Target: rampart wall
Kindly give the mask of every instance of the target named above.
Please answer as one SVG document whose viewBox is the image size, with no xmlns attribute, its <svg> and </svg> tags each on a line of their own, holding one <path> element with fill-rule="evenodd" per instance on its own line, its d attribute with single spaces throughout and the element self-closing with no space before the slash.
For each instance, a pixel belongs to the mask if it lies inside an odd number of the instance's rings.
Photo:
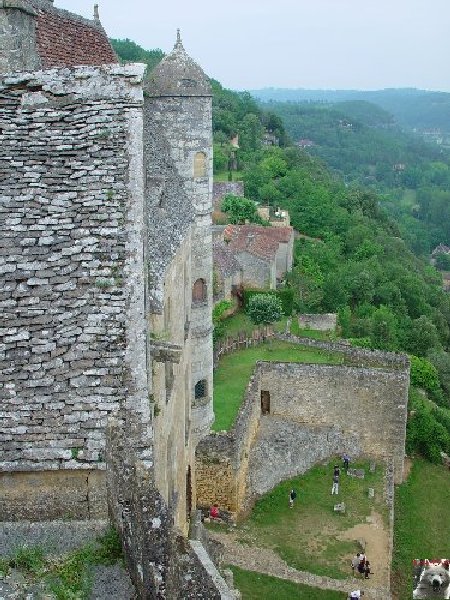
<svg viewBox="0 0 450 600">
<path fill-rule="evenodd" d="M 204 507 L 216 502 L 239 517 L 250 508 L 255 498 L 269 490 L 281 481 L 304 472 L 316 463 L 347 450 L 352 456 L 364 455 L 393 462 L 395 483 L 402 482 L 409 378 L 409 363 L 405 356 L 341 347 L 346 364 L 340 365 L 259 362 L 256 367 L 234 426 L 229 432 L 212 434 L 201 442 L 197 449 L 197 503 Z M 270 398 L 269 408 L 262 411 L 262 396 Z M 330 344 L 318 342 L 323 349 L 330 350 Z M 371 366 L 359 366 L 365 362 Z"/>
</svg>

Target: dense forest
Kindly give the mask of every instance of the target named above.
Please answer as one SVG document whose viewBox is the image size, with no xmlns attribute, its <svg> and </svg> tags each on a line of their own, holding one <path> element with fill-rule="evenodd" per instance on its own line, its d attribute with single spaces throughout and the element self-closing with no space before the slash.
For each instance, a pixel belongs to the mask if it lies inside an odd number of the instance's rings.
<svg viewBox="0 0 450 600">
<path fill-rule="evenodd" d="M 380 199 L 398 223 L 402 236 L 416 253 L 426 256 L 438 243 L 450 243 L 450 148 L 425 141 L 417 134 L 401 130 L 396 124 L 392 115 L 375 105 L 364 101 L 350 101 L 334 104 L 312 104 L 272 103 L 263 105 L 280 116 L 293 140 L 309 143 L 308 151 L 311 155 L 320 157 L 350 185 L 364 186 L 381 194 Z"/>
<path fill-rule="evenodd" d="M 245 195 L 250 200 L 284 208 L 290 211 L 292 226 L 311 239 L 303 238 L 296 241 L 294 267 L 287 283 L 294 291 L 296 310 L 310 312 L 337 312 L 343 336 L 362 346 L 409 353 L 412 358 L 412 381 L 411 408 L 413 412 L 408 424 L 408 451 L 421 453 L 432 461 L 439 461 L 439 451 L 450 451 L 450 295 L 443 292 L 441 276 L 435 268 L 412 252 L 401 235 L 398 223 L 385 211 L 383 199 L 374 190 L 351 186 L 335 171 L 329 170 L 324 161 L 291 144 L 284 128 L 283 115 L 262 109 L 249 94 L 233 92 L 212 81 L 213 94 L 214 166 L 218 174 L 237 169 L 245 183 Z M 382 110 L 370 117 L 390 130 L 391 117 Z M 274 133 L 280 141 L 280 146 L 265 146 L 263 142 L 266 132 Z M 361 127 L 371 127 L 364 116 L 368 106 L 357 105 Z M 239 150 L 232 146 L 229 141 L 239 133 Z M 415 392 L 416 387 L 426 391 L 427 397 Z M 433 151 L 430 151 L 429 162 L 435 165 Z M 422 178 L 421 163 L 417 163 L 418 175 Z M 335 119 L 326 115 L 325 120 Z"/>
<path fill-rule="evenodd" d="M 316 90 L 267 88 L 260 90 L 256 90 L 251 92 L 254 97 L 266 102 L 272 101 L 298 103 L 310 102 L 315 103 L 339 103 L 347 101 L 366 101 L 377 105 L 391 114 L 402 127 L 421 130 L 440 128 L 443 132 L 450 133 L 450 93 L 426 91 L 413 88 L 391 88 L 375 91 L 347 90 Z"/>
</svg>

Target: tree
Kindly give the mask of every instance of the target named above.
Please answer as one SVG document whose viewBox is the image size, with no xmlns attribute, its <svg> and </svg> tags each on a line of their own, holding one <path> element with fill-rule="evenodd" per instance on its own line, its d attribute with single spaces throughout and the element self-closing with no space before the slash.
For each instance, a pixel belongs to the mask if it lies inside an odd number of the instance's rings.
<svg viewBox="0 0 450 600">
<path fill-rule="evenodd" d="M 436 256 L 436 266 L 439 270 L 446 271 L 450 271 L 450 254 L 446 254 L 442 253 Z"/>
<path fill-rule="evenodd" d="M 421 356 L 425 356 L 430 349 L 440 347 L 439 336 L 436 328 L 429 318 L 423 315 L 420 317 L 412 321 L 411 326 L 406 336 L 405 344 L 408 351 L 416 355 Z"/>
<path fill-rule="evenodd" d="M 257 212 L 257 206 L 255 202 L 244 197 L 237 196 L 232 194 L 226 194 L 223 198 L 221 208 L 223 212 L 227 213 L 230 223 L 237 224 L 242 224 L 248 221 L 252 223 L 260 223 L 261 219 Z"/>
<path fill-rule="evenodd" d="M 270 324 L 280 320 L 283 315 L 281 300 L 274 295 L 268 294 L 256 294 L 249 299 L 247 311 L 252 321 L 256 324 Z"/>
<path fill-rule="evenodd" d="M 387 306 L 381 306 L 372 314 L 372 330 L 371 339 L 373 347 L 384 350 L 394 350 L 398 348 L 397 329 L 397 320 L 393 312 Z"/>
</svg>

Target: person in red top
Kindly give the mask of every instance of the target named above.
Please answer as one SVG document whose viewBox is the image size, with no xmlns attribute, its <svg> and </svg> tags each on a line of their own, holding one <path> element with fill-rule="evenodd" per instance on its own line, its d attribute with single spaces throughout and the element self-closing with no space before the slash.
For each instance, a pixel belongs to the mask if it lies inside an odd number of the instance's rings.
<svg viewBox="0 0 450 600">
<path fill-rule="evenodd" d="M 220 514 L 218 505 L 216 504 L 215 504 L 211 507 L 210 512 L 210 518 L 215 519 L 216 519 L 220 518 Z"/>
</svg>

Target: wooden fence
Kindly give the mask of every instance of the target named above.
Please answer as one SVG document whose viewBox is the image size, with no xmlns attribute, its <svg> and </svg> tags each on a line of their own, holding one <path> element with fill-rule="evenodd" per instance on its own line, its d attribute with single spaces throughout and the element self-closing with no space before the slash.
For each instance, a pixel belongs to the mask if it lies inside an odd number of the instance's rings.
<svg viewBox="0 0 450 600">
<path fill-rule="evenodd" d="M 217 367 L 220 357 L 237 350 L 259 345 L 263 343 L 268 339 L 274 337 L 274 331 L 272 326 L 265 326 L 254 330 L 250 333 L 246 332 L 240 332 L 236 337 L 227 337 L 217 342 L 214 348 L 214 368 Z"/>
</svg>

